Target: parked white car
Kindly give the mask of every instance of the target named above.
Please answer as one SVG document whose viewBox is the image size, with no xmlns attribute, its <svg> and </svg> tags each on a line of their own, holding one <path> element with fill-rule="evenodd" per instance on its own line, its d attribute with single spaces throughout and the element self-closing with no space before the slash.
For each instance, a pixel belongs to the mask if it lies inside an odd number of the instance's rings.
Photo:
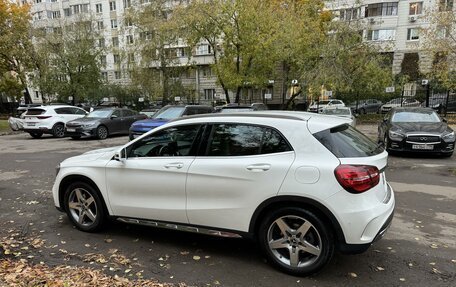
<svg viewBox="0 0 456 287">
<path fill-rule="evenodd" d="M 187 117 L 163 125 L 122 146 L 92 151 L 63 161 L 57 168 L 57 174 L 53 189 L 54 205 L 61 211 L 65 211 L 73 224 L 80 230 L 90 232 L 99 230 L 109 217 L 129 223 L 228 237 L 247 237 L 257 239 L 270 263 L 289 274 L 307 275 L 318 271 L 329 262 L 335 250 L 347 253 L 359 253 L 365 251 L 375 241 L 382 237 L 390 225 L 395 204 L 394 193 L 385 178 L 387 152 L 348 124 L 348 119 L 300 112 L 260 111 L 229 114 L 212 114 Z"/>
<path fill-rule="evenodd" d="M 327 115 L 336 116 L 344 118 L 350 119 L 350 123 L 349 124 L 354 127 L 356 126 L 356 118 L 354 114 L 352 113 L 352 109 L 349 107 L 328 107 L 324 109 L 323 109 L 321 113 Z"/>
<path fill-rule="evenodd" d="M 421 103 L 417 100 L 412 98 L 397 98 L 393 99 L 381 106 L 380 111 L 382 114 L 389 112 L 392 108 L 397 107 L 420 107 Z"/>
<path fill-rule="evenodd" d="M 44 134 L 51 134 L 55 137 L 59 138 L 65 136 L 65 124 L 69 121 L 83 117 L 88 113 L 81 108 L 67 105 L 53 105 L 51 106 L 42 106 L 29 108 L 25 114 L 23 122 L 23 130 L 28 133 L 34 138 L 39 138 Z"/>
<path fill-rule="evenodd" d="M 324 109 L 328 107 L 344 107 L 345 105 L 343 101 L 335 99 L 331 99 L 333 100 L 322 100 L 318 102 L 314 102 L 309 106 L 308 111 L 311 112 L 317 112 L 319 113 Z"/>
</svg>

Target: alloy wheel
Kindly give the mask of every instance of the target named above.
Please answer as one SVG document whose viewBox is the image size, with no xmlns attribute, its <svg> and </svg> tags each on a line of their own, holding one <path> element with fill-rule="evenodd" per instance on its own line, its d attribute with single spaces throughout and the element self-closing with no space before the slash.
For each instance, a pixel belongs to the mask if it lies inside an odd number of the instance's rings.
<svg viewBox="0 0 456 287">
<path fill-rule="evenodd" d="M 98 208 L 95 199 L 90 192 L 83 188 L 74 188 L 70 193 L 68 200 L 68 205 L 69 213 L 72 218 L 76 222 L 81 226 L 88 227 L 95 223 L 98 213 Z"/>
<path fill-rule="evenodd" d="M 286 215 L 288 216 L 283 216 L 273 221 L 268 230 L 267 235 L 268 246 L 271 252 L 276 259 L 287 266 L 297 268 L 309 266 L 316 262 L 320 256 L 322 248 L 322 240 L 318 231 L 312 223 L 302 217 L 293 215 Z"/>
<path fill-rule="evenodd" d="M 106 139 L 108 135 L 108 132 L 106 128 L 107 127 L 101 126 L 99 127 L 98 127 L 97 131 L 97 135 L 99 139 Z"/>
<path fill-rule="evenodd" d="M 56 124 L 53 129 L 53 135 L 58 138 L 64 137 L 65 133 L 64 125 L 60 124 Z"/>
</svg>

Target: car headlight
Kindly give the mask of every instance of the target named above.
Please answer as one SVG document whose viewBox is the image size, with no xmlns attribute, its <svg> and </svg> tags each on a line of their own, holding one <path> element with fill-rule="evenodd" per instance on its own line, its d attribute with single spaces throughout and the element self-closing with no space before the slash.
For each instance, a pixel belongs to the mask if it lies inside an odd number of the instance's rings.
<svg viewBox="0 0 456 287">
<path fill-rule="evenodd" d="M 60 164 L 59 164 L 55 167 L 56 171 L 56 176 L 57 176 L 60 170 Z"/>
<path fill-rule="evenodd" d="M 456 140 L 455 133 L 453 130 L 452 132 L 448 132 L 443 135 L 442 138 L 445 142 L 454 142 Z"/>
<path fill-rule="evenodd" d="M 389 137 L 391 140 L 398 141 L 402 141 L 405 137 L 406 136 L 398 131 L 394 131 L 390 130 L 389 133 Z"/>
<path fill-rule="evenodd" d="M 89 128 L 94 126 L 94 123 L 90 124 L 85 124 L 81 126 L 84 128 Z"/>
</svg>

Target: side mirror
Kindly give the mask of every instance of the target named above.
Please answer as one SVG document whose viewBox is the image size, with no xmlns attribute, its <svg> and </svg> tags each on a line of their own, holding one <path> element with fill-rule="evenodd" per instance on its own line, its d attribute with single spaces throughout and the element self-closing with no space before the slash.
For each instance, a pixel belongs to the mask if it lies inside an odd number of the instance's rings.
<svg viewBox="0 0 456 287">
<path fill-rule="evenodd" d="M 109 118 L 114 119 L 119 117 L 115 115 L 111 115 L 111 117 Z"/>
<path fill-rule="evenodd" d="M 124 147 L 122 150 L 115 152 L 113 159 L 120 162 L 125 162 L 126 158 L 126 150 Z"/>
<path fill-rule="evenodd" d="M 442 118 L 442 121 L 446 123 L 448 122 L 446 118 Z"/>
</svg>

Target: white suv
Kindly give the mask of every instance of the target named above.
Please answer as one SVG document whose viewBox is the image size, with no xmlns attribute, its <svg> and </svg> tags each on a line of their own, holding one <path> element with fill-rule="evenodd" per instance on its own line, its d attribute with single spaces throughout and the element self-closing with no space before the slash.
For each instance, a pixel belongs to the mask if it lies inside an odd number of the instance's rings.
<svg viewBox="0 0 456 287">
<path fill-rule="evenodd" d="M 54 106 L 44 106 L 29 108 L 25 114 L 23 130 L 28 133 L 34 138 L 40 138 L 44 133 L 52 135 L 59 138 L 65 136 L 65 124 L 69 121 L 83 117 L 88 113 L 80 108 L 67 105 L 56 105 Z"/>
<path fill-rule="evenodd" d="M 347 119 L 308 113 L 268 111 L 192 116 L 165 124 L 120 147 L 92 151 L 63 161 L 57 168 L 57 175 L 53 190 L 54 203 L 60 211 L 65 211 L 73 224 L 80 230 L 92 232 L 100 229 L 108 216 L 123 222 L 229 237 L 245 237 L 257 239 L 267 258 L 273 265 L 286 272 L 297 275 L 306 275 L 318 271 L 329 262 L 335 250 L 347 253 L 363 252 L 386 232 L 392 219 L 395 203 L 393 191 L 386 181 L 384 171 L 387 164 L 387 152 L 349 125 Z"/>
<path fill-rule="evenodd" d="M 308 111 L 311 112 L 316 112 L 321 113 L 323 109 L 330 107 L 345 107 L 345 105 L 343 101 L 335 99 L 331 99 L 333 100 L 323 100 L 315 102 L 314 102 L 309 106 Z"/>
</svg>

